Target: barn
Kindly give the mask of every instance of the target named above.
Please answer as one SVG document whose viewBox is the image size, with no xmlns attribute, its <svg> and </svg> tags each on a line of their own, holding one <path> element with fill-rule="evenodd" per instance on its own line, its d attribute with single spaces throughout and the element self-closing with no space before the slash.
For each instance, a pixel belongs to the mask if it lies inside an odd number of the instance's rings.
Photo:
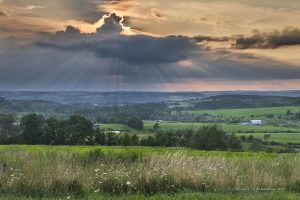
<svg viewBox="0 0 300 200">
<path fill-rule="evenodd" d="M 255 126 L 263 125 L 263 121 L 261 120 L 250 120 L 251 125 L 257 125 Z"/>
</svg>

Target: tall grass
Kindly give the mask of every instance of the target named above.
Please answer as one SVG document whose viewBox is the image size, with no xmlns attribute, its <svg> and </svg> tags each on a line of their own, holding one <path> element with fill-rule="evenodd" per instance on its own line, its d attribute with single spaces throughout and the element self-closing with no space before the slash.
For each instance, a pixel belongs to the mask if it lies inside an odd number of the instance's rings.
<svg viewBox="0 0 300 200">
<path fill-rule="evenodd" d="M 287 192 L 282 192 L 260 193 L 252 193 L 248 192 L 238 193 L 199 193 L 185 192 L 183 193 L 179 193 L 171 195 L 167 194 L 159 194 L 150 196 L 146 196 L 142 194 L 113 195 L 106 195 L 92 194 L 82 197 L 78 197 L 75 199 L 94 200 L 172 200 L 176 199 L 176 200 L 180 199 L 207 200 L 300 200 L 300 194 L 293 193 Z M 36 198 L 28 197 L 24 197 L 26 196 L 21 197 L 13 195 L 0 195 L 0 200 L 31 200 Z M 38 198 L 40 200 L 63 200 L 70 199 L 74 199 L 74 197 L 64 196 L 62 197 L 48 197 Z"/>
<path fill-rule="evenodd" d="M 167 193 L 169 194 L 186 191 L 204 192 L 249 190 L 253 191 L 266 190 L 278 190 L 293 189 L 300 179 L 300 154 L 277 154 L 254 154 L 252 155 L 235 153 L 233 157 L 216 153 L 217 156 L 205 153 L 194 156 L 187 154 L 182 151 L 173 151 L 157 154 L 143 154 L 138 151 L 114 151 L 112 146 L 110 151 L 98 148 L 81 151 L 52 151 L 51 148 L 26 146 L 26 148 L 0 148 L 0 194 L 40 197 L 63 196 L 80 197 L 90 194 L 148 194 Z"/>
</svg>

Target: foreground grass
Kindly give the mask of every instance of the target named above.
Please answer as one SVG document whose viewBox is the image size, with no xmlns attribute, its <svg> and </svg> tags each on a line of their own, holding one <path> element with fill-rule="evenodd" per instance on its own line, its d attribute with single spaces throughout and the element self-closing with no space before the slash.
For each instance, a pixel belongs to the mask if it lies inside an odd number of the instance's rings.
<svg viewBox="0 0 300 200">
<path fill-rule="evenodd" d="M 64 197 L 46 198 L 38 198 L 44 200 L 64 200 L 68 198 L 71 199 L 99 200 L 141 200 L 145 199 L 156 200 L 165 200 L 182 199 L 217 200 L 300 200 L 300 194 L 294 193 L 282 192 L 260 193 L 250 193 L 246 192 L 244 193 L 225 194 L 223 193 L 183 193 L 171 195 L 162 194 L 149 196 L 141 195 L 126 195 L 116 196 L 100 195 L 96 194 L 90 195 L 80 198 L 76 198 L 69 196 Z M 37 198 L 23 197 L 18 197 L 14 195 L 7 196 L 0 196 L 0 200 L 31 200 Z"/>
<path fill-rule="evenodd" d="M 140 199 L 149 194 L 152 198 L 169 199 L 183 198 L 192 199 L 203 196 L 209 199 L 240 199 L 244 196 L 250 199 L 260 199 L 274 199 L 278 196 L 290 197 L 295 199 L 299 195 L 285 192 L 288 191 L 298 191 L 300 176 L 300 154 L 235 153 L 231 152 L 210 152 L 171 148 L 156 148 L 134 147 L 130 148 L 114 147 L 60 147 L 38 146 L 0 146 L 0 193 L 6 197 L 21 197 L 25 196 L 39 198 L 62 197 L 60 198 L 75 197 L 81 198 L 100 199 L 109 196 L 114 199 L 113 195 L 126 195 L 121 199 Z M 259 190 L 282 191 L 282 192 L 245 195 L 241 193 L 229 194 L 233 192 L 243 190 L 255 191 Z M 168 194 L 174 196 L 161 195 L 157 194 Z M 189 191 L 193 193 L 183 193 Z"/>
</svg>

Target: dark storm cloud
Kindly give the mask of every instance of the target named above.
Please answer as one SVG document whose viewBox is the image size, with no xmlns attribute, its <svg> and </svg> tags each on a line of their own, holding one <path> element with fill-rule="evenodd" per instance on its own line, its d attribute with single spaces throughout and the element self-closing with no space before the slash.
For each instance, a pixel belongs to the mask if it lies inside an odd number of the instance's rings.
<svg viewBox="0 0 300 200">
<path fill-rule="evenodd" d="M 275 30 L 271 32 L 261 32 L 257 30 L 253 30 L 253 35 L 250 37 L 246 37 L 242 35 L 237 37 L 235 40 L 235 42 L 232 46 L 233 48 L 240 49 L 268 49 L 277 48 L 281 47 L 286 46 L 300 45 L 300 29 L 293 27 L 287 27 L 281 31 Z"/>
<path fill-rule="evenodd" d="M 208 41 L 209 42 L 220 42 L 229 41 L 230 39 L 230 38 L 225 36 L 223 37 L 216 37 L 206 36 L 198 35 L 200 36 L 196 36 L 192 37 L 193 41 L 197 43 L 200 42 Z"/>
<path fill-rule="evenodd" d="M 224 51 L 211 52 L 195 44 L 204 41 L 229 41 L 230 37 L 220 37 L 198 36 L 192 38 L 180 36 L 171 36 L 159 38 L 148 36 L 123 36 L 119 35 L 121 26 L 120 22 L 121 18 L 113 14 L 105 20 L 105 24 L 97 30 L 96 34 L 83 34 L 73 27 L 68 27 L 65 31 L 57 33 L 55 38 L 50 42 L 35 42 L 36 46 L 43 49 L 58 50 L 68 54 L 84 52 L 91 53 L 99 59 L 110 59 L 118 61 L 122 61 L 122 70 L 119 69 L 120 64 L 115 66 L 111 64 L 105 74 L 111 76 L 117 76 L 121 75 L 126 82 L 135 83 L 143 82 L 160 81 L 152 78 L 149 81 L 146 77 L 155 71 L 157 77 L 164 77 L 161 82 L 175 82 L 181 79 L 192 78 L 216 78 L 238 80 L 262 80 L 285 79 L 295 79 L 300 78 L 300 69 L 270 60 L 257 57 L 250 54 L 237 54 Z M 185 60 L 192 62 L 192 66 L 188 67 L 179 63 Z M 59 34 L 71 40 L 56 40 Z"/>
<path fill-rule="evenodd" d="M 201 59 L 196 59 L 195 61 L 196 65 L 200 66 L 202 76 L 206 78 L 222 78 L 232 80 L 257 80 L 255 81 L 264 80 L 279 80 L 300 79 L 300 69 L 293 66 L 270 60 L 271 59 L 257 57 L 247 54 L 240 53 L 240 54 L 233 53 L 226 51 L 220 51 L 212 54 L 207 52 L 203 54 Z"/>
<path fill-rule="evenodd" d="M 132 64 L 150 64 L 173 63 L 186 59 L 195 53 L 198 47 L 194 44 L 187 38 L 178 36 L 173 36 L 162 38 L 155 38 L 147 36 L 117 36 L 119 37 L 99 40 L 98 41 L 92 40 L 88 41 L 84 41 L 77 43 L 65 45 L 54 44 L 42 42 L 37 42 L 36 45 L 43 47 L 54 48 L 63 51 L 84 51 L 93 53 L 99 57 L 114 58 L 119 59 L 127 63 Z"/>
<path fill-rule="evenodd" d="M 170 63 L 174 63 L 186 59 L 190 56 L 194 55 L 199 48 L 199 47 L 190 40 L 190 38 L 181 36 L 172 36 L 160 38 L 153 38 L 155 37 L 137 35 L 133 36 L 123 36 L 119 34 L 122 32 L 121 18 L 115 14 L 112 14 L 104 20 L 103 26 L 97 29 L 97 33 L 91 34 L 81 34 L 79 30 L 70 26 L 67 27 L 66 31 L 57 32 L 53 41 L 51 42 L 36 42 L 35 44 L 40 47 L 56 49 L 61 51 L 70 52 L 81 52 L 83 51 L 92 53 L 100 58 L 111 58 L 118 59 L 126 63 L 131 64 L 140 65 Z M 73 42 L 62 43 L 64 42 L 60 39 L 68 39 L 73 38 Z M 60 38 L 59 42 L 55 41 Z"/>
<path fill-rule="evenodd" d="M 74 42 L 74 44 L 77 42 L 93 40 L 102 40 L 103 38 L 114 37 L 119 36 L 123 30 L 121 23 L 122 18 L 113 13 L 106 16 L 104 20 L 104 24 L 100 27 L 96 29 L 96 33 L 81 33 L 81 31 L 77 28 L 70 25 L 68 25 L 64 31 L 57 31 L 55 34 L 47 32 L 42 32 L 38 33 L 42 36 L 45 36 L 45 38 L 50 38 L 51 42 L 65 45 L 66 43 L 70 44 L 70 42 Z"/>
<path fill-rule="evenodd" d="M 254 80 L 284 80 L 300 78 L 300 69 L 289 65 L 241 53 L 237 54 L 226 51 L 211 51 L 196 44 L 202 41 L 222 41 L 228 38 L 221 38 L 199 37 L 192 38 L 180 36 L 171 36 L 158 38 L 149 36 L 124 36 L 119 34 L 122 30 L 121 18 L 112 14 L 104 20 L 105 24 L 94 33 L 89 34 L 80 32 L 76 27 L 67 26 L 66 30 L 53 33 L 41 33 L 39 39 L 33 42 L 14 38 L 0 39 L 0 89 L 47 90 L 115 90 L 122 85 L 130 85 L 133 89 L 139 87 L 149 88 L 153 84 L 183 83 L 190 79 Z"/>
<path fill-rule="evenodd" d="M 71 39 L 75 37 L 80 37 L 81 35 L 81 33 L 79 29 L 70 25 L 67 26 L 65 31 L 57 31 L 54 37 L 57 39 L 68 40 L 66 39 Z M 47 34 L 47 33 L 44 33 L 46 36 Z M 48 37 L 50 34 L 48 33 Z M 43 33 L 39 33 L 42 34 L 44 34 Z"/>
<path fill-rule="evenodd" d="M 159 51 L 159 58 L 152 54 L 148 55 L 147 62 L 136 60 L 139 55 L 132 54 L 128 58 L 126 53 L 122 56 L 122 52 L 114 53 L 115 57 L 109 56 L 100 56 L 85 50 L 57 50 L 57 44 L 50 43 L 56 47 L 49 49 L 49 42 L 46 46 L 40 45 L 24 45 L 22 41 L 18 43 L 17 39 L 12 38 L 5 40 L 0 40 L 0 89 L 13 90 L 11 89 L 33 90 L 115 90 L 122 85 L 129 85 L 133 89 L 143 85 L 144 88 L 151 88 L 151 84 L 156 84 L 181 83 L 190 79 L 207 79 L 242 80 L 272 80 L 274 79 L 283 80 L 300 78 L 300 69 L 272 61 L 249 57 L 243 54 L 237 55 L 227 52 L 221 52 L 215 53 L 203 50 L 199 50 L 199 55 L 194 55 L 194 52 L 185 54 L 193 64 L 190 66 L 183 65 L 179 62 L 173 63 L 178 59 L 169 58 L 166 60 L 161 60 L 165 56 L 170 56 L 164 51 Z M 114 46 L 127 37 L 119 37 L 113 44 L 109 42 L 100 45 L 105 45 Z M 124 55 L 131 62 L 119 62 L 118 59 L 123 59 Z M 141 51 L 138 41 L 134 52 Z M 182 51 L 191 52 L 187 47 L 185 48 L 181 46 Z M 162 39 L 152 38 L 152 41 Z M 108 52 L 112 51 L 110 46 Z M 89 40 L 88 45 L 92 44 Z M 154 59 L 160 60 L 159 63 Z M 133 42 L 129 43 L 133 46 Z"/>
</svg>

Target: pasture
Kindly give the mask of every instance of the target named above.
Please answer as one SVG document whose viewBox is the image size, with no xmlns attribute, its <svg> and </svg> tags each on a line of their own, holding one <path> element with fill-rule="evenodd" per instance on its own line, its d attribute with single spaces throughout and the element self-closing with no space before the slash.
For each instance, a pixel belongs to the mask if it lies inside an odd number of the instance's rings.
<svg viewBox="0 0 300 200">
<path fill-rule="evenodd" d="M 226 131 L 230 133 L 300 133 L 300 128 L 292 128 L 288 127 L 272 126 L 268 125 L 262 126 L 254 126 L 248 125 L 244 126 L 238 125 L 224 124 L 220 124 L 223 128 Z M 160 124 L 161 130 L 170 130 L 191 129 L 197 129 L 202 126 L 205 125 L 209 125 L 211 124 L 203 123 L 194 123 L 174 122 L 162 121 Z M 147 130 L 152 130 L 156 122 L 154 121 L 144 121 L 144 128 Z"/>
<path fill-rule="evenodd" d="M 102 129 L 108 129 L 120 131 L 132 131 L 134 130 L 126 125 L 122 124 L 101 124 L 100 127 Z"/>
<path fill-rule="evenodd" d="M 299 185 L 300 175 L 300 154 L 243 153 L 225 152 L 209 152 L 179 148 L 120 147 L 42 146 L 16 146 L 0 146 L 0 183 L 1 197 L 11 199 L 21 199 L 25 196 L 29 198 L 68 199 L 78 198 L 89 199 L 143 199 L 147 195 L 154 199 L 190 198 L 221 199 L 256 199 L 290 199 L 296 199 L 300 196 L 295 193 Z M 269 193 L 256 193 L 256 191 L 272 191 Z"/>
<path fill-rule="evenodd" d="M 290 112 L 292 113 L 296 113 L 300 111 L 300 107 L 298 106 L 284 106 L 280 107 L 269 107 L 259 108 L 239 109 L 224 109 L 208 110 L 188 111 L 187 112 L 191 114 L 201 114 L 199 115 L 207 114 L 215 116 L 232 117 L 240 117 L 251 118 L 251 116 L 255 116 L 260 117 L 258 116 L 273 115 L 286 115 L 288 110 L 292 111 Z"/>
<path fill-rule="evenodd" d="M 264 139 L 264 134 L 271 134 L 269 141 L 273 141 L 283 143 L 300 143 L 300 128 L 281 127 L 277 126 L 271 126 L 267 125 L 263 126 L 254 126 L 248 125 L 244 126 L 238 125 L 223 124 L 219 124 L 226 132 L 231 133 L 236 133 L 239 137 L 243 135 L 247 137 L 253 135 L 255 138 Z M 101 126 L 101 128 L 122 131 L 137 132 L 139 137 L 143 138 L 152 135 L 153 127 L 157 121 L 144 121 L 144 131 L 137 131 L 128 127 L 129 126 L 118 124 L 106 124 Z M 166 131 L 170 130 L 193 129 L 197 129 L 204 125 L 211 125 L 206 123 L 192 123 L 174 122 L 162 121 L 160 124 L 160 130 Z"/>
<path fill-rule="evenodd" d="M 272 133 L 270 139 L 269 137 L 268 141 L 272 141 L 284 143 L 299 143 L 300 145 L 300 133 Z M 242 136 L 242 135 L 247 137 L 251 135 L 252 135 L 256 138 L 264 140 L 264 137 L 265 133 L 251 133 L 253 134 L 247 133 L 248 134 L 243 133 L 241 134 L 237 134 L 238 136 Z"/>
</svg>

